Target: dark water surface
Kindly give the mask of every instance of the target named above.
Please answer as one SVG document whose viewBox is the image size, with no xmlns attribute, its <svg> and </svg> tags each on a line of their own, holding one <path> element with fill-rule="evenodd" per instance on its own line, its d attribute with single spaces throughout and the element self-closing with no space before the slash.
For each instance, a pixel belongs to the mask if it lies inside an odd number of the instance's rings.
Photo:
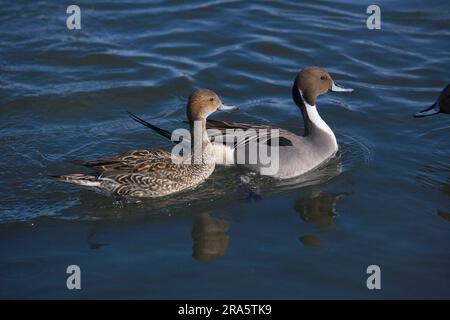
<svg viewBox="0 0 450 320">
<path fill-rule="evenodd" d="M 450 6 L 448 1 L 381 1 L 382 30 L 366 29 L 366 1 L 149 1 L 104 1 L 76 1 L 82 12 L 82 30 L 69 32 L 66 27 L 66 1 L 0 1 L 0 10 L 0 252 L 0 298 L 440 298 L 450 298 L 450 117 L 442 115 L 421 119 L 411 118 L 412 113 L 431 104 L 449 80 Z M 78 158 L 91 159 L 138 148 L 171 148 L 171 144 L 129 119 L 124 110 L 129 110 L 171 130 L 183 126 L 185 99 L 195 88 L 208 87 L 218 92 L 225 102 L 240 105 L 240 111 L 213 116 L 224 120 L 277 125 L 299 133 L 303 130 L 300 116 L 289 95 L 295 73 L 309 64 L 326 68 L 339 83 L 355 89 L 353 94 L 327 94 L 317 101 L 322 116 L 336 133 L 341 153 L 326 166 L 297 181 L 279 182 L 255 176 L 237 168 L 219 168 L 208 181 L 195 190 L 165 199 L 126 203 L 47 178 L 49 174 L 73 172 L 80 169 L 67 161 Z M 382 291 L 369 291 L 366 287 L 366 267 L 374 263 L 382 267 Z M 82 271 L 82 290 L 66 290 L 66 266 L 78 264 Z M 241 185 L 243 176 L 263 199 L 248 198 L 248 187 Z"/>
</svg>

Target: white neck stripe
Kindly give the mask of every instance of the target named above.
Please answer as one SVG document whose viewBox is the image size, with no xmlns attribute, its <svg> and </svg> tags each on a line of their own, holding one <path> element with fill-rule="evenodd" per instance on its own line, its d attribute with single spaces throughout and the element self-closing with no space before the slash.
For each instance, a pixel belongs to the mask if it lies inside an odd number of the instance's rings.
<svg viewBox="0 0 450 320">
<path fill-rule="evenodd" d="M 335 143 L 335 144 L 337 148 L 337 142 L 334 134 L 332 130 L 321 117 L 318 112 L 316 106 L 317 105 L 312 105 L 307 102 L 304 98 L 302 93 L 300 89 L 299 91 L 300 95 L 303 102 L 305 106 L 307 115 L 310 121 L 319 129 L 325 132 L 330 135 L 333 139 Z"/>
</svg>

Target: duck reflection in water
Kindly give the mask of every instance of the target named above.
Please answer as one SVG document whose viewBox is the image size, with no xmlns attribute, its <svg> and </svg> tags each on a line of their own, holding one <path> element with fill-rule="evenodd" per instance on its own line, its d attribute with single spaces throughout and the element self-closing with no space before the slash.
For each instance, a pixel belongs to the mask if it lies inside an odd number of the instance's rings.
<svg viewBox="0 0 450 320">
<path fill-rule="evenodd" d="M 211 262 L 216 256 L 224 256 L 228 246 L 229 241 L 229 237 L 227 233 L 229 228 L 229 223 L 222 219 L 211 217 L 209 213 L 202 213 L 194 218 L 193 223 L 192 235 L 193 243 L 193 251 L 192 255 L 194 259 L 204 262 Z"/>
<path fill-rule="evenodd" d="M 450 221 L 450 212 L 446 212 L 442 210 L 438 209 L 437 212 L 438 216 L 439 216 L 443 219 L 449 221 Z"/>
<path fill-rule="evenodd" d="M 334 220 L 336 213 L 336 204 L 339 199 L 349 194 L 348 193 L 332 194 L 323 194 L 320 191 L 314 192 L 309 196 L 307 195 L 303 195 L 298 198 L 294 205 L 294 210 L 299 213 L 301 219 L 307 223 L 311 223 L 320 231 L 327 231 L 334 230 L 336 227 Z M 305 245 L 319 247 L 324 245 L 324 241 L 315 235 L 304 235 L 299 237 L 300 242 Z"/>
<path fill-rule="evenodd" d="M 89 230 L 87 236 L 87 242 L 89 249 L 94 250 L 99 249 L 110 244 L 103 239 L 104 237 L 104 235 L 103 234 L 93 230 Z"/>
<path fill-rule="evenodd" d="M 441 209 L 437 209 L 437 212 L 438 216 L 447 221 L 450 221 L 450 211 L 447 210 L 445 211 Z M 446 193 L 449 197 L 450 195 L 450 184 L 445 184 L 442 188 L 444 193 Z M 449 180 L 450 182 L 450 179 Z"/>
<path fill-rule="evenodd" d="M 416 179 L 425 187 L 439 190 L 448 197 L 450 197 L 450 176 L 447 175 L 450 171 L 450 166 L 446 160 L 440 160 L 433 163 L 427 165 L 422 168 L 420 173 Z M 437 204 L 436 212 L 437 216 L 444 220 L 450 221 L 450 213 L 448 205 L 444 206 Z"/>
</svg>

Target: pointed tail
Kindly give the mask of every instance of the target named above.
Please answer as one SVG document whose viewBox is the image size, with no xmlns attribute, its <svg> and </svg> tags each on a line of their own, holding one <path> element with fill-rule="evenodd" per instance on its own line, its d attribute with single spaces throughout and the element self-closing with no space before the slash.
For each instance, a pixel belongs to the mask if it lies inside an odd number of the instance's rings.
<svg viewBox="0 0 450 320">
<path fill-rule="evenodd" d="M 170 140 L 171 140 L 171 132 L 168 131 L 160 128 L 144 120 L 139 117 L 128 111 L 127 110 L 128 115 L 134 120 L 139 123 L 151 129 L 162 136 Z"/>
<path fill-rule="evenodd" d="M 70 174 L 68 175 L 52 175 L 51 177 L 59 181 L 76 184 L 89 187 L 99 187 L 101 182 L 98 180 L 96 176 L 81 174 Z"/>
</svg>

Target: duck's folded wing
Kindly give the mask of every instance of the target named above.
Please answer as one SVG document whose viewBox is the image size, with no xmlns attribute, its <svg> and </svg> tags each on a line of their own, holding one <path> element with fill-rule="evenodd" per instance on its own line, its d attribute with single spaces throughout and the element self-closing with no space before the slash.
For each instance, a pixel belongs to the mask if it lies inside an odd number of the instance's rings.
<svg viewBox="0 0 450 320">
<path fill-rule="evenodd" d="M 207 119 L 207 129 L 217 129 L 214 131 L 208 131 L 208 135 L 211 141 L 217 144 L 222 144 L 227 145 L 233 142 L 235 147 L 248 144 L 252 141 L 262 142 L 271 145 L 273 144 L 271 139 L 270 130 L 273 129 L 278 129 L 280 134 L 278 141 L 278 146 L 291 146 L 292 144 L 288 137 L 293 134 L 283 129 L 276 128 L 265 125 L 260 125 L 240 123 L 231 123 L 222 121 Z M 149 128 L 170 140 L 171 139 L 171 135 L 170 131 L 158 127 L 129 112 L 128 112 L 131 118 L 137 122 Z M 244 131 L 244 136 L 239 139 L 234 131 L 239 129 Z M 189 139 L 183 139 L 184 142 L 189 143 Z M 179 142 L 173 141 L 173 142 L 177 143 Z"/>
<path fill-rule="evenodd" d="M 209 130 L 208 134 L 211 140 L 217 143 L 220 142 L 224 144 L 229 144 L 230 141 L 234 141 L 234 148 L 247 145 L 252 142 L 260 143 L 264 143 L 270 146 L 275 144 L 272 139 L 274 139 L 272 130 L 278 130 L 277 145 L 280 146 L 291 146 L 292 142 L 286 137 L 293 133 L 291 133 L 285 130 L 265 125 L 260 125 L 240 123 L 232 123 L 221 121 L 208 119 L 206 125 L 208 129 L 214 129 L 219 130 L 216 132 Z"/>
<path fill-rule="evenodd" d="M 206 124 L 207 128 L 213 128 L 221 130 L 232 129 L 241 129 L 245 130 L 250 129 L 272 129 L 272 127 L 265 125 L 246 124 L 244 123 L 232 123 L 223 121 L 208 119 Z"/>
<path fill-rule="evenodd" d="M 82 165 L 90 168 L 103 177 L 115 175 L 122 173 L 141 173 L 157 171 L 165 168 L 162 167 L 175 166 L 177 165 L 171 161 L 171 153 L 163 150 L 136 150 L 110 157 L 107 157 L 82 163 Z"/>
</svg>

